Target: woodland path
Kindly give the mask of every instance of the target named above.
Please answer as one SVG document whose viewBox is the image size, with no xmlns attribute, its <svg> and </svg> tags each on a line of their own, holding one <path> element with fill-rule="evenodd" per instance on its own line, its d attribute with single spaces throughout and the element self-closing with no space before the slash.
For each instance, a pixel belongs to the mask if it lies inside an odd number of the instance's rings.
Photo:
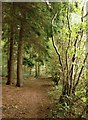
<svg viewBox="0 0 88 120">
<path fill-rule="evenodd" d="M 50 117 L 47 115 L 49 115 L 52 104 L 51 98 L 50 97 L 48 93 L 50 89 L 51 90 L 52 89 L 52 85 L 50 80 L 48 79 L 43 78 L 39 79 L 32 78 L 31 80 L 25 80 L 24 86 L 20 88 L 13 86 L 15 85 L 9 86 L 3 85 L 2 89 L 3 93 L 2 95 L 3 107 L 3 118 L 8 118 L 6 117 L 11 118 L 46 118 Z"/>
</svg>

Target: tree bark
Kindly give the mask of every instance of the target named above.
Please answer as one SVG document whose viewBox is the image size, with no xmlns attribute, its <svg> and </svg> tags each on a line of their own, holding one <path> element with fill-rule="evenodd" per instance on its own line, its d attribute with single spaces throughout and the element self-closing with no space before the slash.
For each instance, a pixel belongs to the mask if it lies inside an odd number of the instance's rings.
<svg viewBox="0 0 88 120">
<path fill-rule="evenodd" d="M 8 77 L 6 85 L 10 85 L 12 83 L 13 79 L 14 74 L 13 76 L 14 70 L 14 30 L 13 17 L 13 9 L 14 11 L 13 5 L 11 10 L 12 10 L 11 16 L 12 14 L 12 18 L 10 26 L 11 35 L 10 38 L 10 45 L 9 54 L 8 67 Z"/>
<path fill-rule="evenodd" d="M 21 22 L 19 34 L 19 38 L 18 45 L 18 49 L 17 62 L 17 81 L 16 86 L 19 87 L 23 84 L 21 84 L 22 80 L 22 59 L 23 45 L 23 26 L 22 22 Z"/>
</svg>

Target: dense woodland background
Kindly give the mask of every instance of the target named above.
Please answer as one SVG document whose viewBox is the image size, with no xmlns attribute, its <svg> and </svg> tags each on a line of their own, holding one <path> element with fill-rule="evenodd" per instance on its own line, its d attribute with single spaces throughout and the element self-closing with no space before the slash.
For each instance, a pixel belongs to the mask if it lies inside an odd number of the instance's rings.
<svg viewBox="0 0 88 120">
<path fill-rule="evenodd" d="M 57 117 L 58 115 L 64 117 L 68 115 L 71 117 L 73 116 L 78 117 L 83 117 L 87 118 L 88 108 L 88 100 L 87 96 L 88 92 L 88 68 L 88 54 L 88 48 L 85 46 L 88 44 L 88 40 L 86 39 L 87 35 L 87 22 L 85 9 L 85 5 L 81 2 L 63 2 L 51 3 L 47 2 L 41 3 L 22 3 L 16 2 L 2 3 L 2 22 L 3 20 L 2 29 L 2 43 L 1 41 L 2 47 L 2 76 L 6 81 L 2 80 L 3 84 L 10 85 L 14 84 L 18 87 L 24 87 L 25 79 L 30 79 L 31 77 L 42 78 L 42 77 L 46 78 L 50 78 L 52 83 L 54 86 L 54 90 L 51 91 L 50 94 L 53 98 L 55 103 L 54 110 L 52 110 L 52 116 Z"/>
</svg>

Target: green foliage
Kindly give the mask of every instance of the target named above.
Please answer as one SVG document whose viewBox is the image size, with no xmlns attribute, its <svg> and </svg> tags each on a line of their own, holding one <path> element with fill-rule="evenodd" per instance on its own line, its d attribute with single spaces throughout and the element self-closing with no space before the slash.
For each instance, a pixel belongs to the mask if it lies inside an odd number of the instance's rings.
<svg viewBox="0 0 88 120">
<path fill-rule="evenodd" d="M 27 74 L 30 76 L 29 74 L 29 70 L 31 74 L 31 70 L 33 75 L 35 71 L 39 72 L 40 68 L 44 67 L 48 68 L 47 72 L 42 72 L 45 76 L 49 76 L 53 78 L 55 78 L 56 73 L 59 83 L 57 86 L 54 86 L 54 90 L 52 92 L 48 93 L 55 98 L 56 107 L 54 112 L 53 110 L 53 116 L 57 117 L 60 115 L 61 117 L 65 116 L 72 116 L 77 115 L 76 113 L 79 108 L 75 106 L 80 104 L 81 102 L 84 107 L 87 100 L 86 99 L 86 91 L 85 84 L 87 80 L 86 81 L 85 58 L 85 46 L 86 40 L 84 36 L 86 33 L 86 27 L 87 23 L 84 21 L 82 21 L 82 11 L 83 13 L 81 6 L 79 2 L 61 2 L 57 3 L 51 2 L 49 4 L 45 3 L 22 3 L 24 4 L 18 3 L 3 3 L 3 13 L 2 20 L 3 18 L 2 31 L 2 74 L 5 75 L 7 74 L 7 63 L 9 56 L 10 51 L 9 50 L 10 46 L 11 30 L 11 25 L 13 25 L 14 29 L 14 63 L 17 63 L 17 58 L 18 48 L 17 50 L 19 39 L 20 23 L 23 22 L 24 31 L 23 34 L 23 42 L 24 46 L 23 51 L 23 64 L 24 70 L 23 74 Z M 63 99 L 64 99 L 62 103 L 59 102 L 59 99 L 60 95 L 63 95 Z M 12 11 L 12 7 L 14 7 L 14 14 L 12 14 L 11 9 Z M 52 38 L 54 38 L 54 41 L 55 47 L 52 43 Z M 78 97 L 82 97 L 78 100 L 76 105 L 76 100 L 80 98 Z M 15 68 L 15 74 L 17 71 L 16 72 L 16 67 L 14 64 Z M 71 91 L 67 94 L 66 91 Z M 77 113 L 79 114 L 82 112 L 80 111 Z M 54 48 L 56 48 L 57 52 L 56 52 Z M 13 21 L 12 23 L 13 19 L 14 17 L 14 23 Z M 57 16 L 55 16 L 56 14 L 57 12 Z M 24 16 L 25 14 L 25 18 L 24 20 Z M 53 23 L 52 25 L 52 21 L 53 19 Z"/>
<path fill-rule="evenodd" d="M 24 58 L 23 61 L 23 65 L 27 65 L 29 67 L 33 67 L 34 65 L 34 64 L 30 59 Z"/>
<path fill-rule="evenodd" d="M 78 111 L 78 116 L 81 114 L 82 110 L 81 108 L 81 111 L 78 110 L 79 109 L 76 105 L 76 99 L 78 99 L 81 103 L 82 101 L 82 106 L 85 106 L 86 98 L 85 90 L 86 92 L 85 84 L 85 80 L 84 76 L 85 72 L 84 68 L 85 66 L 85 62 L 83 62 L 85 59 L 85 44 L 86 40 L 83 35 L 84 34 L 85 34 L 86 23 L 82 21 L 82 16 L 83 10 L 84 9 L 80 8 L 80 4 L 75 2 L 76 3 L 71 4 L 69 8 L 68 4 L 62 4 L 63 7 L 64 5 L 64 9 L 62 6 L 62 11 L 59 11 L 63 14 L 59 16 L 59 20 L 62 21 L 59 23 L 58 19 L 58 15 L 56 16 L 52 25 L 53 31 L 53 36 L 52 41 L 54 41 L 53 44 L 53 48 L 54 46 L 57 55 L 57 59 L 56 58 L 55 54 L 54 56 L 55 60 L 54 61 L 52 60 L 52 68 L 53 69 L 52 74 L 54 71 L 54 73 L 58 71 L 62 85 L 62 96 L 63 100 L 61 106 L 56 106 L 55 115 L 55 117 L 57 113 L 57 117 L 60 112 L 59 109 L 60 107 L 62 110 L 61 112 L 62 116 L 66 117 L 67 116 L 72 116 L 72 118 L 77 111 L 77 109 L 79 112 Z M 74 96 L 73 89 L 75 88 L 74 92 L 78 92 L 79 94 Z M 76 88 L 80 86 L 82 89 L 80 89 L 76 91 Z M 83 80 L 84 78 L 84 80 L 83 84 L 80 84 Z M 73 20 L 73 19 L 74 15 L 76 19 Z M 60 104 L 57 100 L 57 104 L 60 105 Z M 58 27 L 58 24 L 60 24 L 60 27 Z M 69 92 L 67 94 L 66 90 L 67 91 Z M 77 103 L 78 104 L 79 104 L 78 100 Z M 56 61 L 58 60 L 59 58 L 59 61 Z M 70 90 L 71 93 L 69 93 Z M 82 97 L 82 98 L 79 97 L 83 96 Z M 54 67 L 55 65 L 55 69 Z M 62 71 L 61 69 L 62 67 Z M 65 87 L 66 85 L 66 89 Z M 64 103 L 64 107 L 63 105 Z M 76 107 L 76 111 L 75 109 Z M 83 88 L 84 87 L 84 90 Z"/>
<path fill-rule="evenodd" d="M 50 90 L 49 95 L 54 98 L 54 99 L 56 103 L 59 99 L 62 89 L 62 87 L 60 83 L 58 85 L 53 87 L 53 91 L 51 91 Z M 53 81 L 52 84 L 54 85 Z"/>
</svg>

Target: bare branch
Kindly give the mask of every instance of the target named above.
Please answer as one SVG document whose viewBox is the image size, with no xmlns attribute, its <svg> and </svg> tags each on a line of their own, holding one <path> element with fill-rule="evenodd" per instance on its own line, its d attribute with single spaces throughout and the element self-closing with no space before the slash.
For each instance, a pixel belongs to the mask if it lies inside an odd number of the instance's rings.
<svg viewBox="0 0 88 120">
<path fill-rule="evenodd" d="M 57 11 L 52 20 L 52 25 L 53 25 L 56 18 L 58 14 L 58 11 Z"/>
<path fill-rule="evenodd" d="M 80 28 L 80 32 L 79 31 L 76 37 L 76 39 L 74 45 L 74 53 L 72 59 L 72 64 L 70 72 L 70 90 L 72 87 L 72 79 L 73 73 L 74 65 L 73 62 L 74 64 L 76 57 L 75 59 L 76 54 L 76 50 L 78 38 L 80 34 L 79 34 L 81 31 L 82 34 L 81 35 L 80 42 L 83 36 L 83 32 L 82 28 Z M 84 7 L 82 7 L 82 15 L 83 17 L 83 13 Z M 81 24 L 83 22 L 83 18 L 81 18 Z"/>
<path fill-rule="evenodd" d="M 61 58 L 60 54 L 56 45 L 55 44 L 54 36 L 53 29 L 54 20 L 55 20 L 58 14 L 58 11 L 57 11 L 53 18 L 51 22 L 51 26 L 52 38 L 52 43 L 55 50 L 59 58 L 59 61 L 61 66 L 63 77 L 63 87 L 64 85 L 65 78 L 64 74 L 64 70 Z"/>
<path fill-rule="evenodd" d="M 59 58 L 59 60 L 61 67 L 63 67 L 60 54 L 57 47 L 56 46 L 54 41 L 53 28 L 54 21 L 56 18 L 58 14 L 58 11 L 57 11 L 53 18 L 51 22 L 52 22 L 52 40 L 53 46 Z"/>
<path fill-rule="evenodd" d="M 81 16 L 82 19 L 88 16 L 88 12 L 87 11 L 86 16 L 85 14 L 82 18 Z"/>
<path fill-rule="evenodd" d="M 61 67 L 63 66 L 62 63 L 60 54 L 55 44 L 54 40 L 54 36 L 52 36 L 52 40 L 53 46 L 59 58 L 59 60 Z"/>
<path fill-rule="evenodd" d="M 84 66 L 85 63 L 88 56 L 88 53 L 87 53 L 83 61 L 83 64 L 81 68 L 78 76 L 77 81 L 74 87 L 73 86 L 74 91 L 75 89 L 78 84 L 83 70 Z"/>
</svg>

